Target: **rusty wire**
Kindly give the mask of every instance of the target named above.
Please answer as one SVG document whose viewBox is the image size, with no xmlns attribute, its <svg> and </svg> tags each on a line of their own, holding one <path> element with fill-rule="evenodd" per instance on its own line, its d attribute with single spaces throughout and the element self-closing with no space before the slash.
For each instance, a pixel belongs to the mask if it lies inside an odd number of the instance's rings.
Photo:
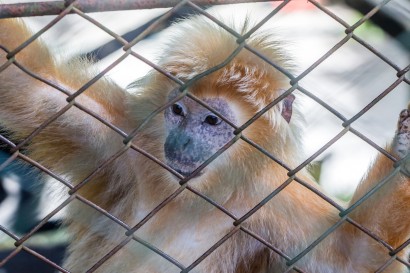
<svg viewBox="0 0 410 273">
<path fill-rule="evenodd" d="M 353 127 L 354 122 L 388 94 L 400 83 L 410 83 L 406 75 L 410 68 L 399 67 L 380 52 L 354 34 L 354 30 L 366 21 L 390 0 L 385 0 L 351 26 L 315 0 L 307 0 L 344 27 L 346 36 L 337 43 L 325 54 L 299 75 L 294 75 L 265 56 L 260 52 L 246 44 L 246 40 L 250 35 L 278 13 L 291 0 L 285 0 L 258 24 L 246 34 L 240 35 L 205 11 L 200 5 L 236 3 L 250 1 L 214 0 L 181 1 L 177 0 L 158 1 L 154 0 L 140 1 L 109 1 L 89 0 L 77 1 L 59 1 L 17 4 L 0 4 L 0 18 L 40 15 L 57 15 L 50 23 L 17 48 L 9 49 L 0 45 L 0 49 L 6 53 L 8 61 L 0 66 L 0 72 L 13 63 L 28 75 L 46 84 L 66 96 L 67 105 L 48 119 L 28 136 L 17 144 L 0 134 L 0 142 L 11 150 L 11 157 L 0 165 L 0 171 L 17 158 L 34 166 L 58 181 L 68 190 L 70 196 L 45 217 L 28 233 L 20 238 L 0 224 L 0 230 L 15 242 L 16 248 L 0 262 L 0 268 L 21 251 L 25 251 L 53 267 L 60 272 L 70 272 L 26 246 L 25 242 L 52 217 L 75 199 L 99 212 L 124 229 L 124 239 L 120 242 L 86 272 L 93 272 L 131 241 L 136 241 L 179 268 L 185 273 L 189 272 L 227 240 L 238 232 L 244 232 L 283 258 L 288 268 L 286 272 L 306 272 L 295 264 L 318 244 L 341 225 L 345 223 L 352 225 L 384 247 L 390 253 L 390 259 L 375 272 L 381 272 L 396 260 L 410 268 L 410 264 L 396 255 L 410 244 L 410 238 L 395 249 L 371 231 L 349 217 L 351 212 L 380 188 L 390 182 L 389 178 L 401 170 L 397 159 Z M 14 56 L 68 14 L 76 14 L 107 33 L 123 46 L 124 54 L 76 91 L 71 92 L 58 84 L 42 77 L 29 70 L 15 60 Z M 194 171 L 191 175 L 184 177 L 144 150 L 144 147 L 138 147 L 131 142 L 151 119 L 167 107 L 186 96 L 190 98 L 213 112 L 235 129 L 235 137 Z M 167 71 L 133 51 L 132 47 L 140 41 L 161 23 L 179 9 L 185 5 L 204 15 L 226 30 L 237 39 L 238 46 L 225 61 L 185 82 L 173 76 Z M 124 146 L 109 158 L 101 162 L 97 168 L 81 181 L 70 182 L 20 152 L 29 141 L 72 107 L 76 108 L 93 117 L 123 138 Z M 176 83 L 181 94 L 146 117 L 140 126 L 128 134 L 86 107 L 74 100 L 129 55 L 137 58 Z M 298 90 L 333 114 L 342 124 L 341 131 L 316 152 L 294 169 L 242 134 L 244 130 L 289 94 Z M 79 190 L 115 160 L 130 150 L 139 153 L 167 170 L 180 180 L 180 186 L 137 223 L 130 226 L 92 202 L 77 194 Z M 214 109 L 187 91 L 197 80 L 222 68 L 242 50 L 246 50 L 275 68 L 289 79 L 291 87 L 279 97 L 267 105 L 250 119 L 239 127 L 233 124 Z M 397 72 L 397 80 L 354 116 L 348 119 L 335 109 L 306 89 L 299 83 L 302 79 L 333 54 L 349 40 L 354 40 L 370 51 Z M 240 218 L 230 211 L 196 189 L 188 181 L 239 140 L 242 140 L 287 170 L 289 178 Z M 218 209 L 232 219 L 232 229 L 190 265 L 185 265 L 134 234 L 140 228 L 160 210 L 185 190 L 190 191 Z M 395 169 L 366 194 L 346 210 L 330 198 L 298 177 L 298 172 L 348 132 L 353 133 L 395 163 Z M 247 227 L 243 223 L 290 184 L 296 182 L 313 192 L 339 211 L 340 219 L 324 233 L 294 257 L 290 257 L 278 246 L 273 245 Z M 149 8 L 172 7 L 169 11 L 155 21 L 142 33 L 129 42 L 85 13 L 91 12 Z"/>
</svg>

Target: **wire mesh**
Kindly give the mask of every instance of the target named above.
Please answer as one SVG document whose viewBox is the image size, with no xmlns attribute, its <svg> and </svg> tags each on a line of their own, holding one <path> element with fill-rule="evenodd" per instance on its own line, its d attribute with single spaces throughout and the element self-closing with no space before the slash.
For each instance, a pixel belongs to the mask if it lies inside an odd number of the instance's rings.
<svg viewBox="0 0 410 273">
<path fill-rule="evenodd" d="M 43 219 L 28 233 L 20 238 L 4 227 L 0 226 L 1 231 L 15 241 L 16 248 L 0 262 L 0 268 L 22 251 L 27 252 L 61 272 L 70 272 L 28 247 L 25 242 L 51 218 L 75 200 L 80 202 L 104 215 L 123 229 L 125 237 L 89 269 L 84 269 L 84 272 L 94 272 L 128 244 L 134 242 L 140 244 L 177 267 L 183 272 L 189 272 L 237 233 L 247 234 L 280 256 L 286 264 L 288 272 L 307 272 L 295 264 L 343 224 L 347 223 L 368 236 L 387 250 L 391 257 L 375 272 L 383 272 L 392 262 L 397 261 L 410 268 L 410 264 L 401 258 L 397 254 L 410 244 L 410 239 L 395 248 L 366 227 L 350 218 L 350 213 L 373 195 L 395 175 L 401 171 L 399 161 L 392 155 L 352 127 L 355 121 L 402 83 L 409 84 L 409 80 L 406 76 L 410 66 L 401 68 L 353 32 L 390 1 L 383 1 L 354 24 L 350 25 L 320 3 L 313 0 L 307 0 L 313 5 L 345 28 L 346 36 L 303 72 L 296 75 L 275 63 L 260 52 L 246 43 L 247 39 L 265 23 L 283 9 L 291 0 L 282 1 L 275 9 L 250 31 L 243 35 L 236 32 L 203 9 L 200 5 L 209 4 L 224 4 L 238 1 L 105 1 L 101 4 L 91 1 L 61 1 L 20 4 L 0 4 L 0 18 L 57 14 L 52 21 L 17 48 L 10 49 L 0 46 L 1 50 L 7 53 L 7 62 L 0 67 L 0 73 L 11 65 L 15 65 L 23 72 L 66 96 L 67 105 L 51 116 L 20 142 L 14 143 L 4 135 L 0 135 L 0 142 L 10 150 L 10 158 L 0 165 L 0 171 L 17 158 L 34 166 L 58 181 L 68 190 L 69 197 Z M 14 57 L 56 24 L 68 14 L 76 14 L 71 16 L 80 16 L 112 37 L 122 45 L 124 53 L 115 61 L 72 94 L 66 88 L 39 75 L 20 64 Z M 151 122 L 155 116 L 185 96 L 193 100 L 211 111 L 235 129 L 235 137 L 221 148 L 192 173 L 185 177 L 148 152 L 132 143 L 145 125 Z M 237 40 L 237 48 L 226 60 L 185 82 L 133 51 L 132 47 L 183 6 L 188 6 L 200 14 L 204 15 L 234 36 Z M 129 56 L 141 60 L 163 75 L 177 84 L 180 95 L 147 116 L 140 126 L 128 134 L 111 122 L 75 100 L 91 86 Z M 78 183 L 73 183 L 27 156 L 22 151 L 26 145 L 52 123 L 73 108 L 75 108 L 91 116 L 117 134 L 123 141 L 123 147 L 110 157 L 101 162 L 95 170 Z M 296 89 L 322 106 L 343 123 L 340 132 L 296 168 L 292 168 L 241 133 Z M 246 50 L 278 70 L 290 80 L 291 87 L 280 96 L 258 112 L 244 124 L 238 127 L 209 105 L 187 91 L 199 80 L 227 65 L 241 50 Z M 303 87 L 300 81 L 350 40 L 355 40 L 397 72 L 397 80 L 360 111 L 350 119 Z M 171 173 L 180 180 L 180 185 L 135 225 L 131 226 L 96 204 L 79 194 L 82 188 L 87 186 L 93 178 L 98 177 L 105 169 L 129 150 L 140 154 Z M 240 139 L 287 170 L 289 178 L 241 217 L 237 216 L 227 208 L 202 193 L 188 182 Z M 298 176 L 299 171 L 305 167 L 348 132 L 352 133 L 394 162 L 396 167 L 371 190 L 347 209 L 343 207 Z M 140 229 L 161 210 L 186 191 L 196 195 L 231 219 L 233 228 L 192 263 L 185 265 L 142 238 L 138 237 L 136 233 Z M 340 212 L 340 219 L 294 257 L 282 249 L 280 245 L 275 246 L 243 224 L 258 211 L 291 183 L 295 182 L 317 195 Z M 116 33 L 86 14 L 88 12 L 131 9 L 154 8 L 160 7 L 173 7 L 155 21 L 142 33 L 129 42 Z"/>
</svg>

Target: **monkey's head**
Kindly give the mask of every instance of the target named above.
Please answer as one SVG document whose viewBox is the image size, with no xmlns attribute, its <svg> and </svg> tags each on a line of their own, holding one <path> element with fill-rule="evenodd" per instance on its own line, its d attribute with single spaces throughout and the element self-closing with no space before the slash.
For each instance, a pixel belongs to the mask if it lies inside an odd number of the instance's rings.
<svg viewBox="0 0 410 273">
<path fill-rule="evenodd" d="M 241 97 L 235 98 L 229 94 L 233 91 L 221 84 L 215 85 L 215 81 L 206 82 L 213 77 L 209 77 L 194 85 L 190 93 L 218 112 L 218 115 L 204 106 L 187 96 L 174 103 L 164 111 L 165 133 L 164 152 L 166 163 L 172 168 L 181 174 L 185 176 L 189 175 L 214 154 L 235 137 L 234 130 L 248 120 L 257 110 L 241 100 Z M 266 142 L 271 134 L 266 131 L 273 128 L 266 121 L 262 119 L 246 130 L 246 135 L 253 138 L 258 137 L 258 142 Z M 286 123 L 290 121 L 292 110 L 292 103 L 294 98 L 292 95 L 285 98 L 281 107 L 281 117 Z M 220 160 L 216 159 L 214 163 L 224 159 L 229 160 L 225 153 L 235 154 L 235 158 L 240 154 L 244 158 L 243 151 L 249 150 L 244 147 L 232 147 L 222 155 Z M 181 92 L 176 89 L 171 92 L 169 96 L 169 101 L 174 100 Z M 208 171 L 206 167 L 203 171 L 197 174 L 197 177 Z M 229 123 L 224 121 L 219 114 L 229 121 Z M 215 77 L 220 77 L 219 73 L 216 73 Z M 210 90 L 219 90 L 216 92 L 210 92 Z M 277 143 L 278 139 L 272 141 Z"/>
<path fill-rule="evenodd" d="M 145 83 L 143 94 L 152 99 L 150 104 L 157 108 L 166 103 L 174 102 L 164 111 L 163 118 L 164 124 L 162 157 L 171 168 L 185 176 L 189 175 L 209 158 L 235 137 L 235 129 L 216 114 L 188 96 L 184 96 L 179 100 L 174 100 L 181 95 L 180 86 L 155 71 Z M 223 67 L 196 81 L 187 88 L 187 92 L 205 103 L 237 127 L 239 127 L 279 96 L 287 89 L 287 78 L 272 66 L 248 50 L 243 48 L 234 58 Z M 238 47 L 237 38 L 203 16 L 196 16 L 178 23 L 170 28 L 171 37 L 159 64 L 168 72 L 185 82 L 225 61 Z M 292 104 L 295 97 L 291 94 L 269 110 L 241 133 L 270 152 L 282 154 L 288 152 L 286 141 L 291 137 L 290 122 L 292 118 Z M 242 140 L 239 140 L 201 172 L 199 176 L 226 165 L 237 168 L 258 168 L 259 159 L 268 159 Z M 283 54 L 278 43 L 270 33 L 255 33 L 245 42 L 277 65 L 288 67 Z M 244 34 L 249 28 L 246 22 L 237 32 Z M 257 161 L 249 162 L 256 158 Z"/>
</svg>

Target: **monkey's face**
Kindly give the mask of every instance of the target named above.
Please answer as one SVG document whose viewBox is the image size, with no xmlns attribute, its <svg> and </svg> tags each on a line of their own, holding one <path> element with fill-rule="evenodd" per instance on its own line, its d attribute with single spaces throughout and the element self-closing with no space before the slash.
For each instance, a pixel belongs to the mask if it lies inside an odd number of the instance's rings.
<svg viewBox="0 0 410 273">
<path fill-rule="evenodd" d="M 234 137 L 234 128 L 229 125 L 213 113 L 188 97 L 184 97 L 183 99 L 174 104 L 165 111 L 166 135 L 166 140 L 164 146 L 165 158 L 169 166 L 178 172 L 185 176 L 190 174 L 206 160 L 210 157 Z M 236 124 L 236 118 L 233 110 L 226 99 L 218 97 L 206 98 L 202 100 L 233 123 Z M 177 95 L 171 95 L 171 99 Z"/>
</svg>

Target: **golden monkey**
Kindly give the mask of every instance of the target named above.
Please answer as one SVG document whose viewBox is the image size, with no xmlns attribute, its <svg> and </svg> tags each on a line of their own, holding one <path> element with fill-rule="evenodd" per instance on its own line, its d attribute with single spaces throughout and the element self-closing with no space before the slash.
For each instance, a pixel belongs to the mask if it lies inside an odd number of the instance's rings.
<svg viewBox="0 0 410 273">
<path fill-rule="evenodd" d="M 177 84 L 159 72 L 153 71 L 133 85 L 133 93 L 127 92 L 108 79 L 101 78 L 73 101 L 66 99 L 95 75 L 84 62 L 58 63 L 40 41 L 36 40 L 16 55 L 15 60 L 27 69 L 50 80 L 66 90 L 65 94 L 29 76 L 12 63 L 0 73 L 0 125 L 10 131 L 12 141 L 19 143 L 54 114 L 69 107 L 65 113 L 50 123 L 23 148 L 28 156 L 76 185 L 88 177 L 105 161 L 125 147 L 124 137 L 79 108 L 74 103 L 91 110 L 127 134 L 139 127 L 150 114 L 171 101 L 170 106 L 143 126 L 132 140 L 132 144 L 144 150 L 184 176 L 195 174 L 188 184 L 224 207 L 238 218 L 242 216 L 286 181 L 291 181 L 273 198 L 237 227 L 233 219 L 186 188 L 133 234 L 146 241 L 176 260 L 190 272 L 235 273 L 285 272 L 288 267 L 285 259 L 239 227 L 252 231 L 292 259 L 340 220 L 339 211 L 316 194 L 287 176 L 288 171 L 241 138 L 198 173 L 194 171 L 223 146 L 236 138 L 234 125 L 241 126 L 260 110 L 282 94 L 287 79 L 271 66 L 244 49 L 224 67 L 194 82 L 187 91 L 222 114 L 227 120 L 180 92 Z M 69 205 L 66 222 L 72 237 L 63 267 L 73 273 L 86 272 L 90 269 L 103 273 L 122 272 L 144 273 L 181 272 L 179 268 L 136 241 L 130 240 L 108 260 L 99 261 L 125 239 L 127 230 L 91 207 L 76 200 Z M 96 173 L 75 193 L 91 201 L 132 227 L 146 217 L 149 212 L 180 187 L 180 178 L 134 150 L 128 149 L 119 157 Z M 184 82 L 208 69 L 223 62 L 238 46 L 236 38 L 204 17 L 194 16 L 173 26 L 174 32 L 160 61 L 161 67 Z M 390 260 L 389 250 L 349 223 L 344 222 L 294 265 L 303 272 L 328 273 L 375 272 Z M 348 215 L 396 249 L 410 237 L 410 199 L 409 178 L 403 171 L 395 174 L 389 183 Z M 241 133 L 294 169 L 301 160 L 301 118 L 293 95 L 289 95 Z M 30 37 L 30 33 L 18 20 L 0 20 L 1 66 L 7 63 L 6 55 Z M 260 32 L 247 39 L 247 44 L 280 65 L 286 66 L 286 56 L 272 35 Z M 381 155 L 369 170 L 353 197 L 352 204 L 372 188 L 393 170 L 393 162 Z M 402 111 L 396 136 L 387 150 L 398 159 L 404 159 L 409 150 L 409 109 Z M 200 263 L 193 263 L 206 251 L 230 232 L 236 232 Z M 383 272 L 405 272 L 405 265 L 395 260 Z M 313 187 L 318 187 L 302 169 L 295 175 Z M 404 260 L 409 256 L 405 249 L 396 255 Z M 245 27 L 237 32 L 247 32 Z"/>
</svg>

